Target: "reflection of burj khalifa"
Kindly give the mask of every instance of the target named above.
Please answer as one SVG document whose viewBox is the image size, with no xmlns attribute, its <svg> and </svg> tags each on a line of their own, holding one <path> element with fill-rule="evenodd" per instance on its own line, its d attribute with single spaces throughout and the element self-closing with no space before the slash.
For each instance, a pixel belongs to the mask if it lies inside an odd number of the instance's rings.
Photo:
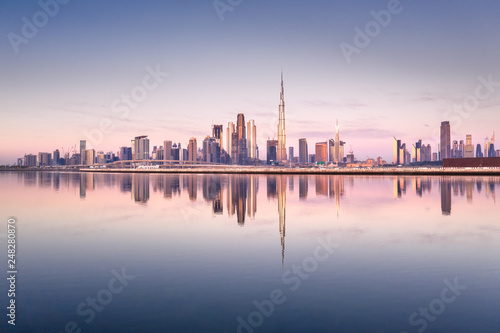
<svg viewBox="0 0 500 333">
<path fill-rule="evenodd" d="M 284 265 L 285 240 L 285 222 L 286 216 L 285 212 L 286 208 L 286 175 L 279 175 L 277 180 L 278 182 L 278 200 L 279 222 L 279 227 L 281 239 L 282 257 L 282 268 Z"/>
<path fill-rule="evenodd" d="M 336 205 L 336 209 L 337 217 L 339 216 L 340 208 L 340 203 L 341 197 L 343 197 L 345 193 L 344 192 L 344 178 L 341 174 L 337 176 L 330 176 L 329 191 L 329 196 L 330 198 L 335 197 Z"/>
</svg>

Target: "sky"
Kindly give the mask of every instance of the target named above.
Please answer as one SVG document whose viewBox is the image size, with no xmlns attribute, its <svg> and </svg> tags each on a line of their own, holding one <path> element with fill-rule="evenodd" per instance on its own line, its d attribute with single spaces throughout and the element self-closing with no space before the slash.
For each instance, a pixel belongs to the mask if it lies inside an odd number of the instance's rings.
<svg viewBox="0 0 500 333">
<path fill-rule="evenodd" d="M 69 151 L 83 139 L 91 149 L 116 152 L 121 146 L 129 146 L 134 136 L 149 135 L 150 147 L 162 145 L 163 140 L 179 141 L 184 149 L 192 136 L 200 142 L 211 133 L 212 124 L 236 123 L 237 113 L 245 113 L 245 120 L 255 119 L 261 158 L 265 158 L 265 141 L 277 137 L 277 129 L 281 71 L 284 75 L 287 146 L 293 146 L 298 155 L 298 139 L 307 138 L 310 153 L 314 152 L 315 143 L 335 137 L 335 120 L 339 120 L 341 138 L 358 159 L 382 157 L 391 162 L 393 136 L 410 146 L 420 139 L 437 151 L 440 121 L 451 121 L 452 140 L 465 140 L 466 134 L 472 134 L 474 144 L 484 144 L 485 138 L 500 130 L 500 19 L 500 2 L 492 0 L 440 2 L 423 0 L 324 1 L 268 0 L 99 1 L 57 0 L 24 1 L 6 0 L 0 3 L 0 164 L 10 164 L 28 153 Z"/>
</svg>

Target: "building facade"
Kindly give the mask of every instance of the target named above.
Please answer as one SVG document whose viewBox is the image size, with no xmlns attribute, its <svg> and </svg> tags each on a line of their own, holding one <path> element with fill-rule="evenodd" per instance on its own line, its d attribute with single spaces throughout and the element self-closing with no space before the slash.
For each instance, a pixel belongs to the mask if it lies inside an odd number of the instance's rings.
<svg viewBox="0 0 500 333">
<path fill-rule="evenodd" d="M 132 146 L 136 149 L 133 149 L 133 153 L 135 153 L 134 160 L 148 160 L 149 158 L 149 139 L 145 136 L 138 136 L 133 140 L 132 141 Z"/>
<path fill-rule="evenodd" d="M 451 158 L 451 132 L 450 125 L 449 121 L 444 121 L 441 123 L 440 132 L 440 156 L 441 160 L 445 159 L 446 158 Z"/>
<path fill-rule="evenodd" d="M 188 148 L 188 161 L 191 162 L 196 162 L 197 160 L 197 142 L 196 138 L 192 137 L 189 141 Z"/>
<path fill-rule="evenodd" d="M 328 144 L 325 140 L 325 142 L 322 142 L 316 143 L 315 148 L 316 163 L 327 163 L 328 161 Z M 337 157 L 339 156 L 338 154 Z"/>
<path fill-rule="evenodd" d="M 472 135 L 468 134 L 467 136 L 466 134 L 466 140 L 464 150 L 464 157 L 467 158 L 473 158 L 474 156 L 474 146 L 472 143 Z"/>
<path fill-rule="evenodd" d="M 277 162 L 277 158 L 278 140 L 268 140 L 267 143 L 267 164 L 269 165 Z"/>
<path fill-rule="evenodd" d="M 248 154 L 248 158 L 253 160 L 258 158 L 257 157 L 257 146 L 256 139 L 257 141 L 256 134 L 256 127 L 254 119 L 247 122 L 247 132 Z"/>
<path fill-rule="evenodd" d="M 306 138 L 302 138 L 300 139 L 299 140 L 299 163 L 306 164 L 308 163 L 309 156 L 308 151 L 308 147 Z"/>
</svg>

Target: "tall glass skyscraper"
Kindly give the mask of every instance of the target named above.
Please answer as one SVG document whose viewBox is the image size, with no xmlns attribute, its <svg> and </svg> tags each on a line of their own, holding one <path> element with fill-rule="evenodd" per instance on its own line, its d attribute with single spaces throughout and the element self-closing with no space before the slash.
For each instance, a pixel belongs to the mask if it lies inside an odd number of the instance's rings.
<svg viewBox="0 0 500 333">
<path fill-rule="evenodd" d="M 464 155 L 465 158 L 473 158 L 474 156 L 474 147 L 472 143 L 472 135 L 468 134 L 466 136 L 466 141 Z"/>
<path fill-rule="evenodd" d="M 247 147 L 246 128 L 244 114 L 240 113 L 237 117 L 237 140 L 238 138 L 237 147 L 238 154 L 237 159 L 237 164 L 239 164 L 243 165 L 247 163 L 248 154 Z"/>
<path fill-rule="evenodd" d="M 304 164 L 308 163 L 308 149 L 307 142 L 306 138 L 302 138 L 300 139 L 299 140 L 299 163 L 304 163 Z"/>
<path fill-rule="evenodd" d="M 188 160 L 191 162 L 196 162 L 197 160 L 197 142 L 196 138 L 192 137 L 189 141 L 188 148 Z"/>
<path fill-rule="evenodd" d="M 341 162 L 340 151 L 340 143 L 339 130 L 339 126 L 338 119 L 337 119 L 335 128 L 336 132 L 335 137 L 335 149 L 334 162 L 338 163 Z"/>
<path fill-rule="evenodd" d="M 440 146 L 441 160 L 445 159 L 446 158 L 451 158 L 451 142 L 450 125 L 449 121 L 444 121 L 441 123 L 440 132 Z"/>
<path fill-rule="evenodd" d="M 256 127 L 255 122 L 254 120 L 250 120 L 247 124 L 247 143 L 248 157 L 251 159 L 255 159 L 257 158 L 256 147 Z"/>
<path fill-rule="evenodd" d="M 135 148 L 134 150 L 135 154 L 135 160 L 145 160 L 149 159 L 149 139 L 145 136 L 137 136 L 132 142 L 132 143 Z"/>
<path fill-rule="evenodd" d="M 232 140 L 232 136 L 234 132 L 235 134 L 235 126 L 233 122 L 229 122 L 228 125 L 228 127 L 226 133 L 226 150 L 227 154 L 233 157 L 232 154 L 232 147 L 233 145 Z"/>
<path fill-rule="evenodd" d="M 401 156 L 401 140 L 394 138 L 393 153 L 393 164 L 396 165 L 402 164 L 401 161 L 401 160 L 405 158 Z"/>
</svg>

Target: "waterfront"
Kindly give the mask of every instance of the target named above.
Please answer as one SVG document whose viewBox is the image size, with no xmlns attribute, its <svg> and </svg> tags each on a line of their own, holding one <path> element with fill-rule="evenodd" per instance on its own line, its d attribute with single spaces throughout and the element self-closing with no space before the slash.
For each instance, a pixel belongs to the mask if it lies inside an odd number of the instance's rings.
<svg viewBox="0 0 500 333">
<path fill-rule="evenodd" d="M 79 172 L 102 173 L 140 173 L 163 174 L 250 174 L 261 175 L 272 174 L 276 175 L 280 174 L 289 175 L 350 175 L 389 176 L 393 175 L 398 176 L 406 175 L 411 176 L 419 175 L 424 176 L 500 176 L 500 167 L 462 167 L 458 168 L 452 167 L 411 167 L 407 166 L 395 167 L 364 167 L 356 168 L 334 167 L 283 167 L 227 165 L 212 165 L 194 164 L 183 166 L 122 168 L 103 165 L 88 167 L 77 166 L 67 167 L 21 168 L 0 168 L 0 172 L 25 172 L 29 171 L 52 172 Z"/>
<path fill-rule="evenodd" d="M 247 326 L 256 332 L 298 331 L 339 332 L 414 332 L 426 325 L 425 332 L 492 332 L 500 329 L 497 311 L 500 306 L 500 228 L 498 222 L 499 208 L 496 202 L 500 177 L 414 176 L 160 174 L 51 172 L 0 172 L 0 190 L 3 217 L 16 216 L 18 228 L 19 259 L 18 332 L 61 332 L 69 321 L 74 321 L 83 332 L 235 332 L 243 320 L 249 326 L 255 311 L 275 289 L 284 293 L 267 317 L 264 312 L 259 327 Z M 89 297 L 94 298 L 122 268 L 133 278 L 87 323 L 91 315 L 79 315 L 76 308 Z M 429 320 L 419 314 L 410 325 L 409 317 L 440 298 L 442 289 L 456 280 L 467 289 L 458 290 L 455 298 Z M 323 246 L 319 257 L 314 256 L 319 246 Z"/>
</svg>

